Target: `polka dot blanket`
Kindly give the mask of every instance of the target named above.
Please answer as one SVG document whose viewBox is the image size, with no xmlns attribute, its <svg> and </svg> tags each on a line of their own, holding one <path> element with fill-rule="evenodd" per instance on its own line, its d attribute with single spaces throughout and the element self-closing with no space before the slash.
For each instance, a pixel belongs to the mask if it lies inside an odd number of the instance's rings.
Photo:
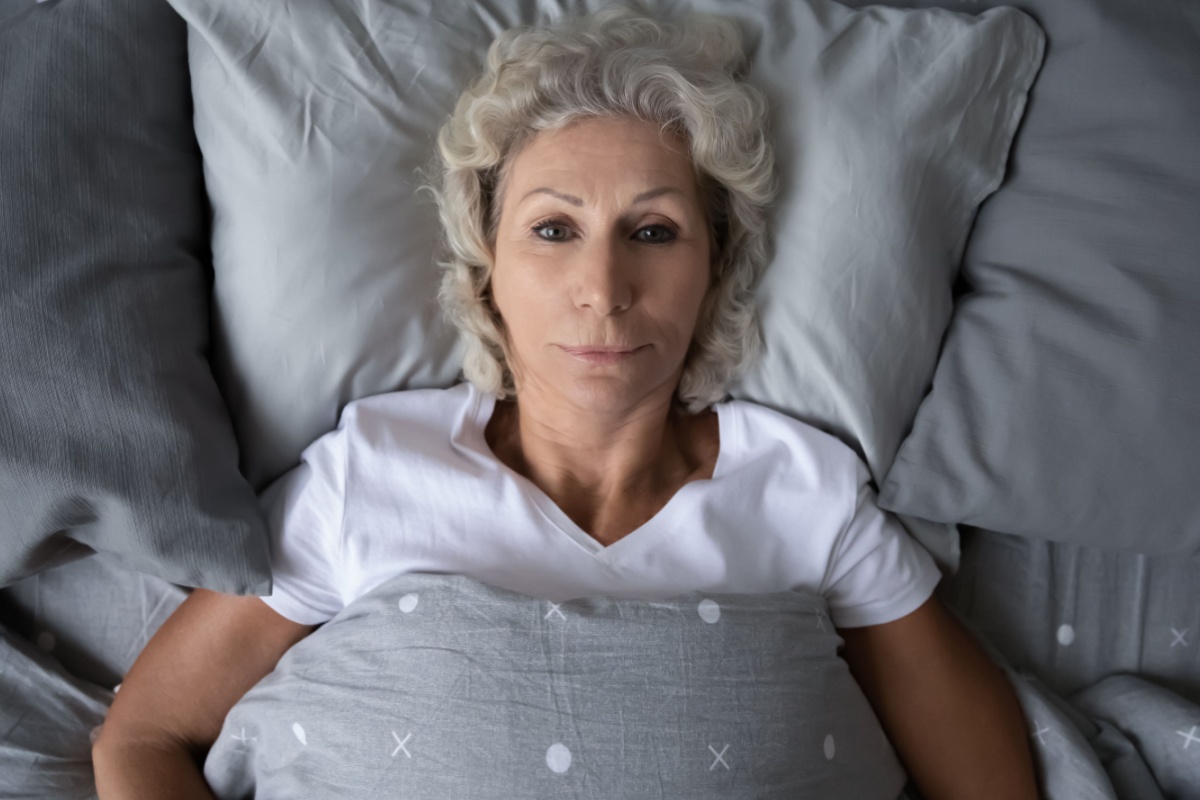
<svg viewBox="0 0 1200 800">
<path fill-rule="evenodd" d="M 204 774 L 218 798 L 461 798 L 509 800 L 524 798 L 755 798 L 893 800 L 903 795 L 906 777 L 867 701 L 836 652 L 841 642 L 819 597 L 789 592 L 762 595 L 693 593 L 662 601 L 587 598 L 555 603 L 497 588 L 463 576 L 409 573 L 378 586 L 287 652 L 275 670 L 234 705 L 205 764 Z"/>
</svg>

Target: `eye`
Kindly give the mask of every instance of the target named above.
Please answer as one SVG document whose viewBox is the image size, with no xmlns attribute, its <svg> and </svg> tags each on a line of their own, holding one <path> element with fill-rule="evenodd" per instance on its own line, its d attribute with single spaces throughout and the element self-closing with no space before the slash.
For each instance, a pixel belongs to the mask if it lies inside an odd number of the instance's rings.
<svg viewBox="0 0 1200 800">
<path fill-rule="evenodd" d="M 569 238 L 570 232 L 566 225 L 556 220 L 548 220 L 539 223 L 533 226 L 532 231 L 537 237 L 549 242 L 560 242 L 565 241 Z"/>
<path fill-rule="evenodd" d="M 675 232 L 669 227 L 665 225 L 651 225 L 640 229 L 635 233 L 635 237 L 641 242 L 651 244 L 662 244 L 672 241 L 675 237 Z"/>
</svg>

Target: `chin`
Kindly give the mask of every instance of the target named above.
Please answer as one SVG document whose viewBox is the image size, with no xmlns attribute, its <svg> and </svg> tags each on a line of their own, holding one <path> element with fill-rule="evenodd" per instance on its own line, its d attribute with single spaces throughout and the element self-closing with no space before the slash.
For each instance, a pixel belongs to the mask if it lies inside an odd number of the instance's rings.
<svg viewBox="0 0 1200 800">
<path fill-rule="evenodd" d="M 650 381 L 636 382 L 615 377 L 588 377 L 586 378 L 565 379 L 560 385 L 560 392 L 580 408 L 599 414 L 617 413 L 629 410 L 654 398 L 667 391 L 669 384 L 672 396 L 675 386 L 663 381 Z"/>
</svg>

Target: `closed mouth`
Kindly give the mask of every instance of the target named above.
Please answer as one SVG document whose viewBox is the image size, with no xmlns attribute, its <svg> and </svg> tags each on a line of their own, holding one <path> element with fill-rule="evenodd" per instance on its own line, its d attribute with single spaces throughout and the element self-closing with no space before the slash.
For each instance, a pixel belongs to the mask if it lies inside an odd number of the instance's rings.
<svg viewBox="0 0 1200 800">
<path fill-rule="evenodd" d="M 570 346 L 560 345 L 561 349 L 578 360 L 593 364 L 608 364 L 620 362 L 644 349 L 648 345 L 634 346 L 621 345 L 611 346 Z"/>
<path fill-rule="evenodd" d="M 562 346 L 563 349 L 572 354 L 610 354 L 631 353 L 639 349 L 641 346 L 628 346 L 618 345 L 612 346 L 588 345 L 586 346 Z"/>
</svg>

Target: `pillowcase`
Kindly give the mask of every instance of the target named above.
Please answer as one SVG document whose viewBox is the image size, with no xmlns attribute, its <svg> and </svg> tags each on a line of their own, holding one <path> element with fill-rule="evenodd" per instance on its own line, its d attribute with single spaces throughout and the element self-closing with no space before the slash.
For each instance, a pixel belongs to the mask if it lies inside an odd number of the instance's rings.
<svg viewBox="0 0 1200 800">
<path fill-rule="evenodd" d="M 0 21 L 26 10 L 34 5 L 35 0 L 0 0 Z"/>
<path fill-rule="evenodd" d="M 587 598 L 555 604 L 456 575 L 405 574 L 380 584 L 288 651 L 273 671 L 234 704 L 206 760 L 203 774 L 217 797 L 317 797 L 628 798 L 898 798 L 905 784 L 905 774 L 866 699 L 836 652 L 841 643 L 820 597 L 792 592 L 759 595 L 691 593 L 660 602 Z"/>
<path fill-rule="evenodd" d="M 514 25 L 552 22 L 550 15 L 596 10 L 602 0 L 546 4 L 455 0 L 420 6 L 389 0 L 308 6 L 302 14 L 279 15 L 271 6 L 227 0 L 171 0 L 188 22 L 197 132 L 215 216 L 213 235 L 217 336 L 214 368 L 231 404 L 246 473 L 258 490 L 295 465 L 304 446 L 335 427 L 339 411 L 349 401 L 371 393 L 453 384 L 461 366 L 453 331 L 442 321 L 436 301 L 439 226 L 433 201 L 416 190 L 435 150 L 435 136 L 498 32 Z M 742 23 L 752 55 L 752 78 L 768 95 L 783 191 L 775 218 L 776 253 L 760 289 L 767 354 L 732 394 L 772 406 L 839 436 L 882 477 L 925 391 L 952 308 L 950 285 L 977 207 L 1002 182 L 1007 154 L 1043 53 L 1044 35 L 1031 18 L 1009 7 L 974 16 L 941 11 L 853 10 L 829 0 L 793 2 L 699 0 L 671 5 L 730 15 Z M 921 536 L 943 560 L 955 560 L 954 526 L 927 526 Z"/>
<path fill-rule="evenodd" d="M 879 506 L 902 514 L 1092 547 L 1155 554 L 1200 553 L 1200 386 L 1200 158 L 1200 4 L 1157 3 L 1152 10 L 1120 0 L 1030 0 L 1022 5 L 1038 16 L 1053 41 L 1013 155 L 1013 174 L 1003 190 L 981 210 L 962 264 L 967 293 L 959 300 L 933 381 L 880 492 Z M 937 4 L 977 9 L 981 4 L 947 0 Z"/>
<path fill-rule="evenodd" d="M 0 370 L 0 586 L 100 549 L 119 556 L 129 567 L 181 584 L 239 593 L 270 592 L 266 531 L 253 491 L 238 471 L 236 439 L 208 363 L 208 276 L 204 265 L 206 225 L 200 159 L 191 124 L 185 24 L 167 5 L 153 0 L 61 0 L 30 8 L 0 24 Z"/>
</svg>

